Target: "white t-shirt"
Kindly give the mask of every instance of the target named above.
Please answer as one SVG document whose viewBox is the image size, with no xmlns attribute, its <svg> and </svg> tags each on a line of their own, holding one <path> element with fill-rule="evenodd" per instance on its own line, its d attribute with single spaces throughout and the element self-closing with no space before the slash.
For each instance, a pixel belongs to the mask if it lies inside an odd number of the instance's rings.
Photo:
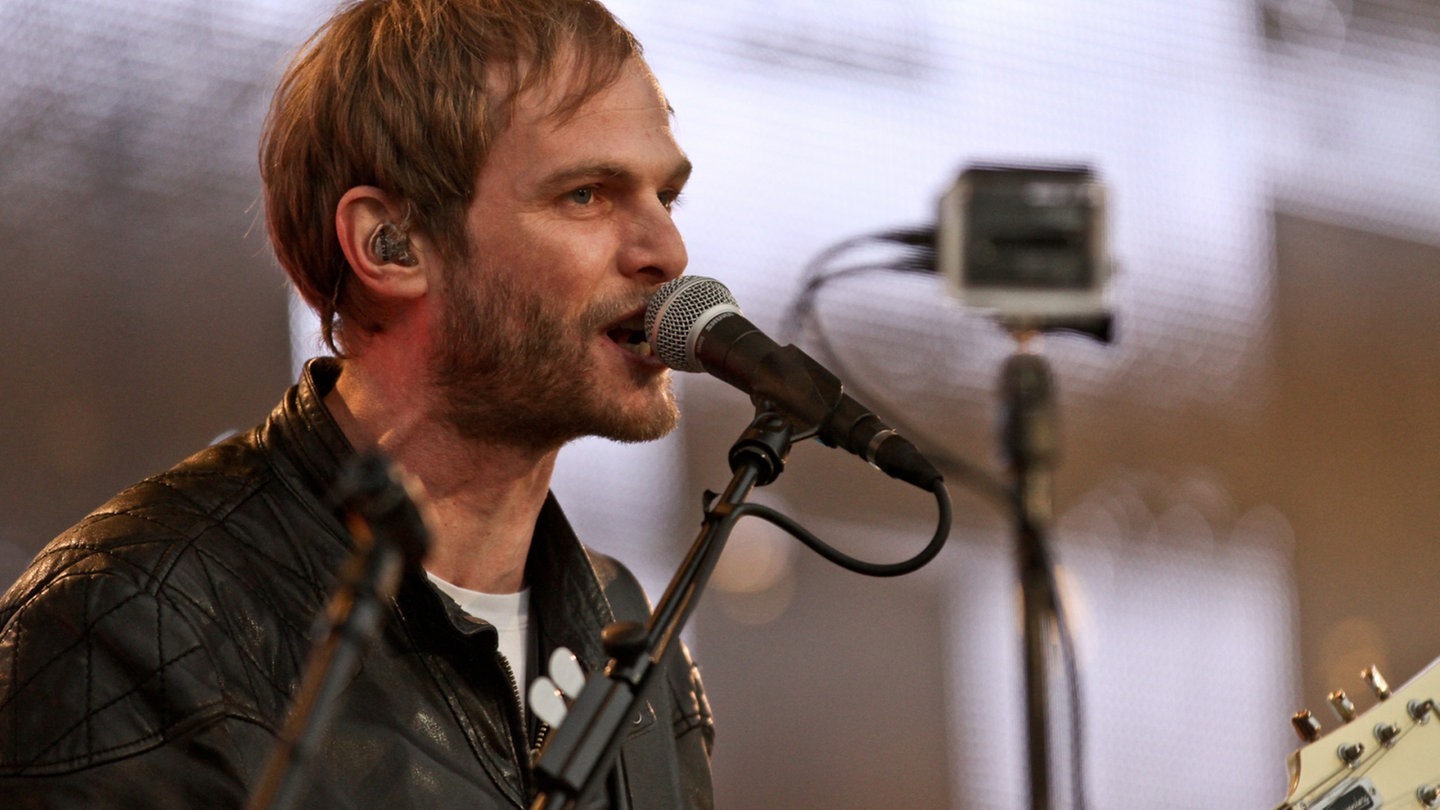
<svg viewBox="0 0 1440 810">
<path fill-rule="evenodd" d="M 427 572 L 430 580 L 443 592 L 449 596 L 470 616 L 485 621 L 497 629 L 499 636 L 499 652 L 505 656 L 513 672 L 523 705 L 527 699 L 527 679 L 528 609 L 530 590 L 526 588 L 512 594 L 491 594 L 458 587 Z"/>
</svg>

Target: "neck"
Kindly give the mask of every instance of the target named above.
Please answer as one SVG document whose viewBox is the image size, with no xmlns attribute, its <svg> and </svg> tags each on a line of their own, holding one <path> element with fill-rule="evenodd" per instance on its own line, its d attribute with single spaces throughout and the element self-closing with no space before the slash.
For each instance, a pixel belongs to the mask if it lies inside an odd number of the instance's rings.
<svg viewBox="0 0 1440 810">
<path fill-rule="evenodd" d="M 524 586 L 524 571 L 536 520 L 547 496 L 558 448 L 545 450 L 463 439 L 440 417 L 424 375 L 425 363 L 406 362 L 388 363 L 367 351 L 365 356 L 348 359 L 335 387 L 324 400 L 348 439 L 357 448 L 380 450 L 423 485 L 427 500 L 421 506 L 432 540 L 424 565 L 433 575 L 461 587 L 489 593 L 514 593 Z"/>
</svg>

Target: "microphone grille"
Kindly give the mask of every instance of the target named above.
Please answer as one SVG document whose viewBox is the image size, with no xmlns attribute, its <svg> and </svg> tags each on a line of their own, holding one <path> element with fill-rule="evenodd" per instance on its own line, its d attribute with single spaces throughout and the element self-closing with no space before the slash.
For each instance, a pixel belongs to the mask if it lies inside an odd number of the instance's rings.
<svg viewBox="0 0 1440 810">
<path fill-rule="evenodd" d="M 675 370 L 697 372 L 704 370 L 698 359 L 694 356 L 692 334 L 697 326 L 710 322 L 704 315 L 716 309 L 739 313 L 738 305 L 728 289 L 721 283 L 711 278 L 700 276 L 682 276 L 665 283 L 656 290 L 648 304 L 645 319 L 645 333 L 657 356 L 668 366 Z"/>
</svg>

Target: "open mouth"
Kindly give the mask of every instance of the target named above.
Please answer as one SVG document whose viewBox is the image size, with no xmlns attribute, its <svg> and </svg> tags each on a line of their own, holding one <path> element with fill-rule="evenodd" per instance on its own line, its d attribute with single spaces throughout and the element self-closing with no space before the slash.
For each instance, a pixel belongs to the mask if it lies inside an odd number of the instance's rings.
<svg viewBox="0 0 1440 810">
<path fill-rule="evenodd" d="M 644 357 L 654 356 L 654 352 L 646 337 L 644 330 L 644 315 L 641 313 L 627 318 L 606 331 L 607 337 L 622 348 Z"/>
</svg>

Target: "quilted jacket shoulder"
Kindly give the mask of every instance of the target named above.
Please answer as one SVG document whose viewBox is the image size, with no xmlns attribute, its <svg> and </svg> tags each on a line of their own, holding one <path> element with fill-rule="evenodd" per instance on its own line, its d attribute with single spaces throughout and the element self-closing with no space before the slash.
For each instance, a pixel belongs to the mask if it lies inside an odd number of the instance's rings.
<svg viewBox="0 0 1440 810">
<path fill-rule="evenodd" d="M 230 521 L 240 505 L 259 500 L 261 508 L 245 510 L 247 523 L 267 514 L 278 524 L 286 522 L 280 512 L 262 507 L 275 483 L 262 458 L 238 442 L 211 447 L 166 474 L 152 477 L 123 492 L 48 545 L 0 602 L 0 658 L 7 666 L 0 678 L 0 773 L 56 773 L 88 767 L 144 751 L 223 715 L 261 724 L 281 713 L 292 684 L 271 682 L 277 657 L 292 663 L 277 670 L 294 672 L 304 628 L 288 633 L 263 632 L 270 623 L 296 611 L 275 611 L 277 599 L 320 605 L 328 580 L 317 572 L 314 557 L 289 542 L 255 546 L 249 536 L 284 537 L 284 531 L 239 532 Z M 240 554 L 236 544 L 251 546 Z"/>
</svg>

